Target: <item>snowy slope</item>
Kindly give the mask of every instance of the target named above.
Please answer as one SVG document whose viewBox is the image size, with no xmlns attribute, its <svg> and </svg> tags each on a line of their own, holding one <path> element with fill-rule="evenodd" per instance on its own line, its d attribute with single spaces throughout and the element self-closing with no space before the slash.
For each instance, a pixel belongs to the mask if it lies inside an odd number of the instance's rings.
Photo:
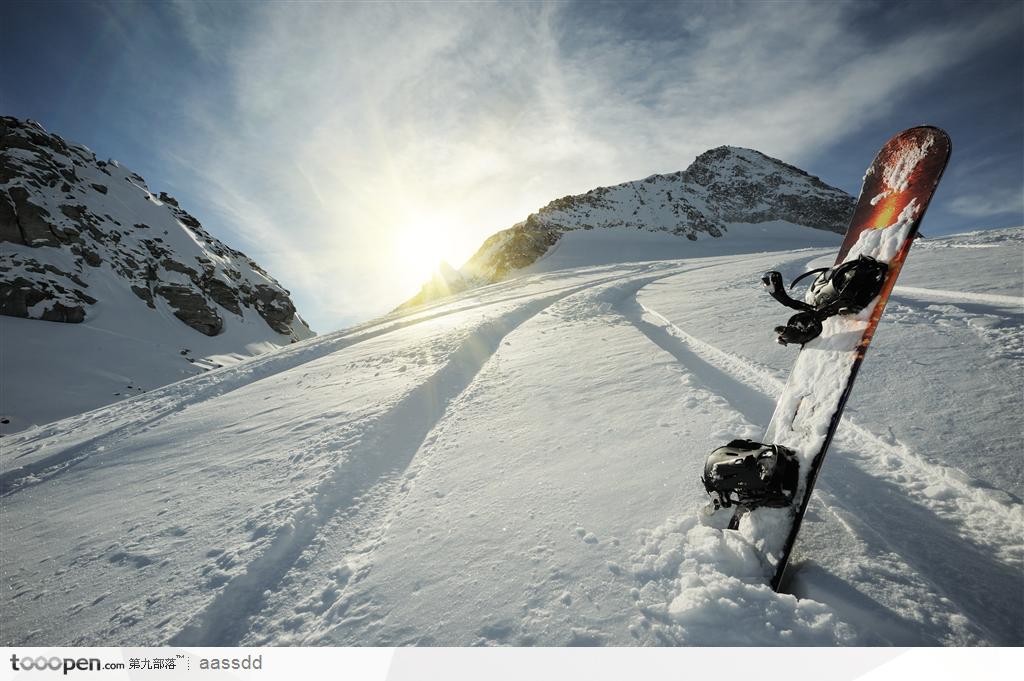
<svg viewBox="0 0 1024 681">
<path fill-rule="evenodd" d="M 772 267 L 790 275 L 832 259 L 835 246 L 802 249 L 803 241 L 776 242 L 782 250 L 616 264 L 599 245 L 566 240 L 540 270 L 431 305 L 307 341 L 83 415 L 4 438 L 1 455 L 0 643 L 12 645 L 98 644 L 595 645 L 1024 644 L 1024 522 L 1020 455 L 1024 349 L 1024 228 L 922 241 L 915 245 L 861 374 L 798 542 L 788 594 L 775 594 L 756 581 L 756 558 L 740 537 L 698 514 L 706 500 L 698 478 L 706 452 L 733 436 L 760 437 L 796 351 L 773 344 L 771 328 L 788 314 L 760 290 L 759 274 Z"/>
<path fill-rule="evenodd" d="M 3 432 L 12 432 L 98 407 L 313 335 L 297 313 L 285 289 L 252 260 L 213 237 L 169 195 L 151 192 L 143 178 L 114 161 L 102 161 L 88 148 L 68 142 L 31 121 L 0 116 L 0 342 L 0 370 L 3 376 L 0 404 Z"/>
</svg>

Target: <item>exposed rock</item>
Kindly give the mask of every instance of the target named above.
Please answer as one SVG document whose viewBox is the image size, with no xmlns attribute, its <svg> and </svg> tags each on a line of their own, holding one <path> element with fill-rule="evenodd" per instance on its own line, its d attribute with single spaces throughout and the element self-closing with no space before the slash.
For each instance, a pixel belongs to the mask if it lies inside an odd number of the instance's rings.
<svg viewBox="0 0 1024 681">
<path fill-rule="evenodd" d="M 86 216 L 89 214 L 85 206 L 78 204 L 74 205 L 62 204 L 58 207 L 62 213 L 77 224 L 84 224 L 86 220 Z"/>
<path fill-rule="evenodd" d="M 92 305 L 98 301 L 79 289 L 72 289 L 71 293 L 80 301 L 87 304 Z M 73 274 L 70 278 L 74 279 Z"/>
<path fill-rule="evenodd" d="M 58 136 L 47 133 L 37 122 L 30 120 L 23 121 L 10 117 L 0 117 L 0 149 L 17 148 L 32 150 L 41 147 L 66 156 L 69 152 L 67 144 Z"/>
<path fill-rule="evenodd" d="M 40 319 L 51 321 L 69 323 L 79 323 L 85 320 L 85 309 L 81 306 L 75 306 L 69 307 L 57 302 L 43 311 Z"/>
<path fill-rule="evenodd" d="M 251 301 L 270 327 L 279 333 L 284 334 L 290 333 L 291 327 L 296 317 L 296 311 L 290 298 L 279 290 L 266 285 L 258 284 L 255 288 L 254 296 Z"/>
<path fill-rule="evenodd" d="M 146 302 L 147 306 L 151 308 L 155 308 L 155 305 L 152 292 L 148 287 L 144 287 L 133 285 L 131 287 L 132 292 L 141 299 Z"/>
<path fill-rule="evenodd" d="M 6 192 L 0 191 L 0 242 L 10 242 L 24 244 L 25 240 L 23 235 L 19 227 L 15 207 L 13 201 Z"/>
<path fill-rule="evenodd" d="M 21 277 L 10 280 L 5 277 L 0 282 L 0 314 L 17 317 L 29 317 L 29 308 L 33 307 L 38 303 L 48 298 L 48 291 L 39 289 L 34 281 Z"/>
<path fill-rule="evenodd" d="M 417 295 L 398 308 L 403 309 L 447 296 L 467 288 L 469 284 L 461 273 L 453 268 L 446 262 L 442 262 L 430 281 L 425 284 Z"/>
<path fill-rule="evenodd" d="M 156 292 L 173 310 L 176 317 L 192 328 L 208 336 L 215 336 L 223 329 L 223 321 L 203 296 L 188 286 L 176 284 L 165 284 L 157 287 Z"/>
<path fill-rule="evenodd" d="M 72 248 L 73 252 L 80 256 L 87 265 L 94 268 L 99 267 L 102 263 L 102 259 L 100 258 L 99 254 L 94 251 L 87 248 L 82 248 L 76 249 Z"/>
<path fill-rule="evenodd" d="M 779 220 L 845 234 L 855 203 L 855 198 L 826 184 L 819 179 L 793 166 L 755 151 L 722 146 L 708 151 L 700 155 L 682 175 L 682 180 L 702 188 L 713 201 L 713 209 L 724 222 L 762 222 Z"/>
<path fill-rule="evenodd" d="M 524 223 L 494 235 L 483 244 L 480 251 L 493 251 L 489 258 L 488 270 L 494 280 L 503 279 L 515 270 L 525 267 L 531 264 L 560 238 L 562 231 L 557 227 L 541 224 L 534 215 Z"/>
<path fill-rule="evenodd" d="M 236 291 L 231 285 L 220 280 L 212 276 L 207 276 L 202 279 L 201 284 L 202 290 L 208 294 L 216 303 L 237 315 L 243 314 L 241 309 Z M 268 324 L 277 330 L 274 324 L 267 318 Z"/>
<path fill-rule="evenodd" d="M 163 268 L 169 272 L 179 272 L 188 276 L 190 280 L 195 281 L 199 280 L 199 273 L 194 269 L 176 260 L 170 258 L 166 258 L 160 263 Z"/>
<path fill-rule="evenodd" d="M 12 187 L 7 192 L 14 204 L 17 224 L 24 238 L 24 243 L 31 246 L 38 246 L 42 245 L 53 246 L 60 245 L 59 241 L 51 228 L 50 213 L 44 208 L 30 201 L 28 191 L 22 187 Z"/>
</svg>

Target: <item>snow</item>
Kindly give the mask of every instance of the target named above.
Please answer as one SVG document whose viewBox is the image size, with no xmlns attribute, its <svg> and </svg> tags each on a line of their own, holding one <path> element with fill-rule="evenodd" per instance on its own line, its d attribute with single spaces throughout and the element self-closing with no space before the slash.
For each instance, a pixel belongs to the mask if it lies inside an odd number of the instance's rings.
<svg viewBox="0 0 1024 681">
<path fill-rule="evenodd" d="M 787 595 L 764 586 L 764 569 L 748 538 L 700 511 L 707 501 L 699 480 L 705 454 L 732 437 L 760 437 L 795 359 L 795 349 L 773 344 L 771 329 L 788 315 L 760 289 L 760 273 L 771 268 L 792 275 L 832 261 L 839 237 L 795 227 L 773 239 L 730 225 L 728 235 L 749 248 L 701 238 L 685 256 L 651 240 L 626 251 L 628 234 L 597 230 L 567 234 L 557 250 L 520 277 L 220 368 L 81 415 L 4 437 L 0 461 L 3 645 L 275 644 L 364 645 L 1021 645 L 1024 530 L 1020 413 L 1024 404 L 1021 340 L 1024 228 L 921 241 L 911 251 L 822 472 L 796 548 Z"/>
<path fill-rule="evenodd" d="M 857 638 L 850 626 L 838 620 L 834 612 L 823 603 L 774 593 L 766 584 L 755 550 L 735 533 L 705 524 L 702 518 L 691 517 L 684 519 L 672 519 L 652 531 L 640 533 L 644 545 L 634 558 L 634 573 L 640 583 L 638 606 L 645 614 L 667 622 L 658 633 L 663 641 L 678 644 L 713 646 L 722 645 L 837 645 L 854 643 Z M 666 590 L 672 595 L 667 607 L 660 605 Z M 723 625 L 735 623 L 731 631 Z"/>
<path fill-rule="evenodd" d="M 534 264 L 526 268 L 526 272 L 548 272 L 567 268 L 630 262 L 653 261 L 778 250 L 780 242 L 798 244 L 803 248 L 837 246 L 843 241 L 841 235 L 821 230 L 813 230 L 781 221 L 770 221 L 756 224 L 742 223 L 731 223 L 722 237 L 715 238 L 701 233 L 694 242 L 668 232 L 643 230 L 621 227 L 609 227 L 591 230 L 577 230 L 568 232 Z"/>
<path fill-rule="evenodd" d="M 0 340 L 8 350 L 0 354 L 0 369 L 4 378 L 2 414 L 12 422 L 4 427 L 4 432 L 18 431 L 34 424 L 44 424 L 105 405 L 192 376 L 205 370 L 228 365 L 287 344 L 291 340 L 271 330 L 254 310 L 244 308 L 241 318 L 220 308 L 225 330 L 216 337 L 205 337 L 174 318 L 173 313 L 159 298 L 156 311 L 152 311 L 130 291 L 107 278 L 97 277 L 89 290 L 102 299 L 82 324 L 68 324 L 4 316 L 0 325 Z"/>
<path fill-rule="evenodd" d="M 905 191 L 909 186 L 909 181 L 918 164 L 927 157 L 929 151 L 934 144 L 934 136 L 929 136 L 919 145 L 908 140 L 897 150 L 897 154 L 884 165 L 883 170 L 884 191 L 870 200 L 871 205 L 876 205 L 891 194 Z"/>
</svg>

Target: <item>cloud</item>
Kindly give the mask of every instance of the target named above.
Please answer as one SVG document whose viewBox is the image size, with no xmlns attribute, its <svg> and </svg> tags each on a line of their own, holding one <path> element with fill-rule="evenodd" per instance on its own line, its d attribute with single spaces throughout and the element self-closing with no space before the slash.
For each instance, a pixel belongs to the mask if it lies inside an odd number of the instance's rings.
<svg viewBox="0 0 1024 681">
<path fill-rule="evenodd" d="M 394 257 L 411 230 L 432 230 L 454 263 L 466 259 L 485 237 L 520 220 L 553 198 L 597 186 L 684 168 L 698 152 L 720 144 L 747 145 L 798 164 L 889 110 L 900 97 L 1008 30 L 1007 6 L 942 27 L 909 23 L 905 32 L 885 38 L 854 27 L 863 10 L 859 3 L 658 4 L 652 7 L 548 4 L 327 4 L 269 3 L 248 7 L 242 21 L 220 7 L 176 5 L 179 29 L 204 61 L 217 66 L 217 75 L 185 93 L 194 139 L 175 154 L 187 159 L 191 182 L 239 236 L 246 250 L 295 289 L 299 303 L 320 328 L 337 326 L 331 320 L 362 318 L 388 310 L 413 292 L 425 274 Z"/>
<path fill-rule="evenodd" d="M 999 216 L 1014 216 L 1018 225 L 1024 225 L 1024 189 L 1018 187 L 1014 188 L 992 188 L 976 193 L 961 195 L 952 200 L 950 210 L 955 214 L 970 218 L 985 218 Z"/>
<path fill-rule="evenodd" d="M 644 153 L 637 158 L 673 163 L 665 168 L 676 169 L 681 160 L 714 145 L 725 143 L 750 146 L 783 158 L 799 160 L 878 118 L 906 100 L 907 95 L 978 50 L 1019 27 L 1019 7 L 969 15 L 954 24 L 936 27 L 916 22 L 906 24 L 906 30 L 886 40 L 876 33 L 852 30 L 863 4 L 839 3 L 752 3 L 731 5 L 701 22 L 698 34 L 680 30 L 683 39 L 620 41 L 605 27 L 576 51 L 569 66 L 579 75 L 574 86 L 579 110 L 595 112 L 587 122 L 603 138 L 632 140 Z M 680 5 L 679 12 L 687 12 L 691 6 Z"/>
</svg>

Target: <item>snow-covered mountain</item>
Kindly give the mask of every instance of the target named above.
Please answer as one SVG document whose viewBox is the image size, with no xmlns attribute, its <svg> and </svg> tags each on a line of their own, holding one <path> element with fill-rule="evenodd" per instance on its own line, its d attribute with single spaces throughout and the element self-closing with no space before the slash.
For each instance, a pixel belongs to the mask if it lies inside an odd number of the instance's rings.
<svg viewBox="0 0 1024 681">
<path fill-rule="evenodd" d="M 854 197 L 793 166 L 751 149 L 723 146 L 700 154 L 686 170 L 666 175 L 653 175 L 641 180 L 597 188 L 580 195 L 560 197 L 512 227 L 491 236 L 454 276 L 438 274 L 399 309 L 405 309 L 475 286 L 496 282 L 528 267 L 551 251 L 568 232 L 615 229 L 669 234 L 695 242 L 700 237 L 725 239 L 736 253 L 751 245 L 744 239 L 728 239 L 732 225 L 784 223 L 844 234 L 855 204 Z M 654 259 L 692 253 L 682 243 L 661 239 L 662 251 Z M 627 261 L 644 238 L 617 240 L 619 248 L 627 248 L 618 258 Z"/>
<path fill-rule="evenodd" d="M 833 261 L 840 236 L 818 231 L 831 244 L 808 249 L 806 228 L 767 223 L 730 231 L 748 252 L 695 251 L 685 258 L 629 263 L 610 259 L 632 230 L 604 229 L 605 241 L 566 235 L 555 255 L 535 264 L 532 273 L 294 345 L 82 415 L 5 437 L 0 458 L 4 550 L 0 552 L 0 644 L 17 646 L 174 644 L 515 645 L 1024 645 L 1024 526 L 1020 415 L 1024 410 L 1024 228 L 975 233 L 915 243 L 860 374 L 804 521 L 784 594 L 769 590 L 756 554 L 739 533 L 722 531 L 698 511 L 708 500 L 699 481 L 705 454 L 733 437 L 761 437 L 797 351 L 774 343 L 772 328 L 789 314 L 762 291 L 760 273 L 778 268 L 786 278 Z M 646 234 L 657 251 L 674 235 Z"/>
<path fill-rule="evenodd" d="M 0 116 L 0 313 L 3 317 L 3 404 L 0 408 L 6 431 L 67 416 L 248 356 L 314 335 L 298 315 L 287 291 L 251 259 L 214 238 L 168 194 L 151 192 L 142 178 L 116 162 L 99 160 L 87 147 L 69 143 L 32 121 Z"/>
</svg>

